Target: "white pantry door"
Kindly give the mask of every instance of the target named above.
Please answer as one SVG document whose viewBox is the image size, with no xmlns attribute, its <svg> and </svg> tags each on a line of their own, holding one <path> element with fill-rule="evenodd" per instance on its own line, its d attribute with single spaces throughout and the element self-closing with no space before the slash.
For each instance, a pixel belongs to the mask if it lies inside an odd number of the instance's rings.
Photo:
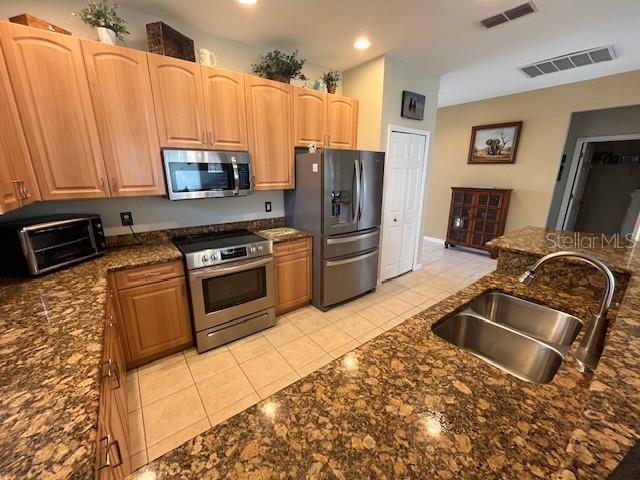
<svg viewBox="0 0 640 480">
<path fill-rule="evenodd" d="M 407 272 L 413 268 L 414 253 L 420 224 L 421 190 L 425 157 L 426 136 L 422 135 L 397 132 L 390 132 L 389 150 L 385 175 L 385 184 L 383 216 L 383 232 L 381 280 L 386 280 Z"/>
</svg>

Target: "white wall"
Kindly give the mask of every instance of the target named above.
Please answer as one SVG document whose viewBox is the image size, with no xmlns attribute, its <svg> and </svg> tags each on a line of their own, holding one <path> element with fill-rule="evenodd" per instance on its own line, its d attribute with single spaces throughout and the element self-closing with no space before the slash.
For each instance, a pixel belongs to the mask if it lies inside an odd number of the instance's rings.
<svg viewBox="0 0 640 480">
<path fill-rule="evenodd" d="M 379 150 L 380 146 L 383 93 L 385 56 L 381 56 L 344 72 L 342 85 L 344 95 L 358 99 L 359 103 L 359 114 L 357 148 L 364 150 Z"/>
<path fill-rule="evenodd" d="M 122 227 L 119 212 L 131 211 L 134 219 L 134 230 L 138 232 L 168 229 L 174 228 L 225 223 L 248 220 L 281 217 L 285 216 L 282 191 L 273 192 L 257 192 L 245 197 L 171 201 L 166 198 L 152 197 L 97 199 L 58 201 L 40 202 L 1 216 L 2 220 L 20 219 L 44 215 L 84 213 L 99 214 L 102 219 L 107 236 L 129 233 L 129 227 Z M 263 205 L 269 200 L 272 204 L 272 211 L 267 214 Z"/>
</svg>

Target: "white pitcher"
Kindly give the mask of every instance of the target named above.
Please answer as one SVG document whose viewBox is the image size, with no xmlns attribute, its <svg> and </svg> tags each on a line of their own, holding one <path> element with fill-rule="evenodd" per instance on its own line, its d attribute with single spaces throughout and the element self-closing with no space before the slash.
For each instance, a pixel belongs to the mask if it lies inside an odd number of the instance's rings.
<svg viewBox="0 0 640 480">
<path fill-rule="evenodd" d="M 198 51 L 198 56 L 200 64 L 210 66 L 217 66 L 217 60 L 215 54 L 211 51 L 207 49 L 201 48 Z"/>
</svg>

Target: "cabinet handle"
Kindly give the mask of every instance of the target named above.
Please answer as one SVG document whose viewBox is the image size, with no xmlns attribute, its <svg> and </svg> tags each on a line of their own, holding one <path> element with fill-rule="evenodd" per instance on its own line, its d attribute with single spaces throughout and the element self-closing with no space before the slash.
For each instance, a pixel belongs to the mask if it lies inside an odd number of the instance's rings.
<svg viewBox="0 0 640 480">
<path fill-rule="evenodd" d="M 24 200 L 24 191 L 22 185 L 23 182 L 19 180 L 15 180 L 10 182 L 15 186 L 16 195 L 16 199 L 19 200 Z"/>
<path fill-rule="evenodd" d="M 160 272 L 146 272 L 148 273 L 144 273 L 143 276 L 144 277 L 146 278 L 149 277 L 157 276 L 161 274 Z"/>
<path fill-rule="evenodd" d="M 208 144 L 207 137 L 205 130 L 202 130 L 202 143 L 204 144 Z"/>
<path fill-rule="evenodd" d="M 104 461 L 98 467 L 98 471 L 108 467 L 114 468 L 120 466 L 123 462 L 118 440 L 112 442 L 111 435 L 107 434 L 106 436 L 101 438 L 98 442 L 102 443 L 106 441 Z M 110 455 L 110 451 L 112 446 L 116 447 L 117 457 L 117 462 L 113 463 Z"/>
<path fill-rule="evenodd" d="M 22 200 L 27 200 L 28 198 L 28 190 L 25 183 L 21 179 L 20 184 L 22 195 Z"/>
<path fill-rule="evenodd" d="M 115 383 L 117 384 L 113 388 L 114 390 L 121 387 L 120 376 L 119 368 L 118 367 L 117 362 L 115 362 L 110 358 L 103 363 L 106 365 L 107 369 L 106 373 L 103 373 L 103 378 L 107 378 L 107 377 L 111 378 L 113 373 Z M 111 370 L 113 366 L 113 371 Z"/>
<path fill-rule="evenodd" d="M 113 177 L 112 178 L 112 185 L 113 189 L 117 191 L 118 189 L 118 183 L 117 178 Z"/>
<path fill-rule="evenodd" d="M 214 141 L 213 132 L 211 131 L 208 132 L 209 143 L 210 145 L 214 145 L 215 142 Z"/>
<path fill-rule="evenodd" d="M 99 180 L 99 186 L 100 190 L 104 191 L 105 189 L 105 181 L 103 177 L 100 177 Z"/>
</svg>

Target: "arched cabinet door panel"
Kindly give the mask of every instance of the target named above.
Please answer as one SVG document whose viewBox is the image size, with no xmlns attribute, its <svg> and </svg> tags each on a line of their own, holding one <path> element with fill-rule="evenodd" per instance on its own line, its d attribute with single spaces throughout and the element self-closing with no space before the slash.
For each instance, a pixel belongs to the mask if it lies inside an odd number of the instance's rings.
<svg viewBox="0 0 640 480">
<path fill-rule="evenodd" d="M 149 67 L 160 145 L 164 147 L 193 148 L 207 148 L 207 142 L 202 83 L 199 64 L 156 54 L 148 54 Z"/>
<path fill-rule="evenodd" d="M 109 192 L 95 118 L 79 39 L 70 36 L 3 22 L 0 26 L 0 39 L 6 62 L 40 190 L 43 199 L 83 198 L 108 196 Z"/>
<path fill-rule="evenodd" d="M 249 135 L 249 148 L 252 164 L 253 186 L 254 190 L 277 190 L 294 188 L 294 150 L 292 138 L 292 112 L 293 100 L 292 87 L 287 84 L 250 76 L 245 76 L 245 87 L 247 107 L 247 120 Z"/>
<path fill-rule="evenodd" d="M 112 196 L 162 195 L 165 191 L 160 152 L 147 58 L 147 54 L 141 51 L 89 41 L 82 40 L 81 44 L 106 167 L 108 180 Z"/>
<path fill-rule="evenodd" d="M 345 97 L 332 94 L 327 94 L 327 124 L 326 131 L 328 138 L 328 147 L 334 148 L 357 149 L 357 144 L 358 101 L 352 98 Z"/>
<path fill-rule="evenodd" d="M 243 74 L 205 66 L 201 66 L 207 133 L 207 137 L 209 148 L 219 150 L 248 151 L 248 146 L 246 107 Z"/>
</svg>

